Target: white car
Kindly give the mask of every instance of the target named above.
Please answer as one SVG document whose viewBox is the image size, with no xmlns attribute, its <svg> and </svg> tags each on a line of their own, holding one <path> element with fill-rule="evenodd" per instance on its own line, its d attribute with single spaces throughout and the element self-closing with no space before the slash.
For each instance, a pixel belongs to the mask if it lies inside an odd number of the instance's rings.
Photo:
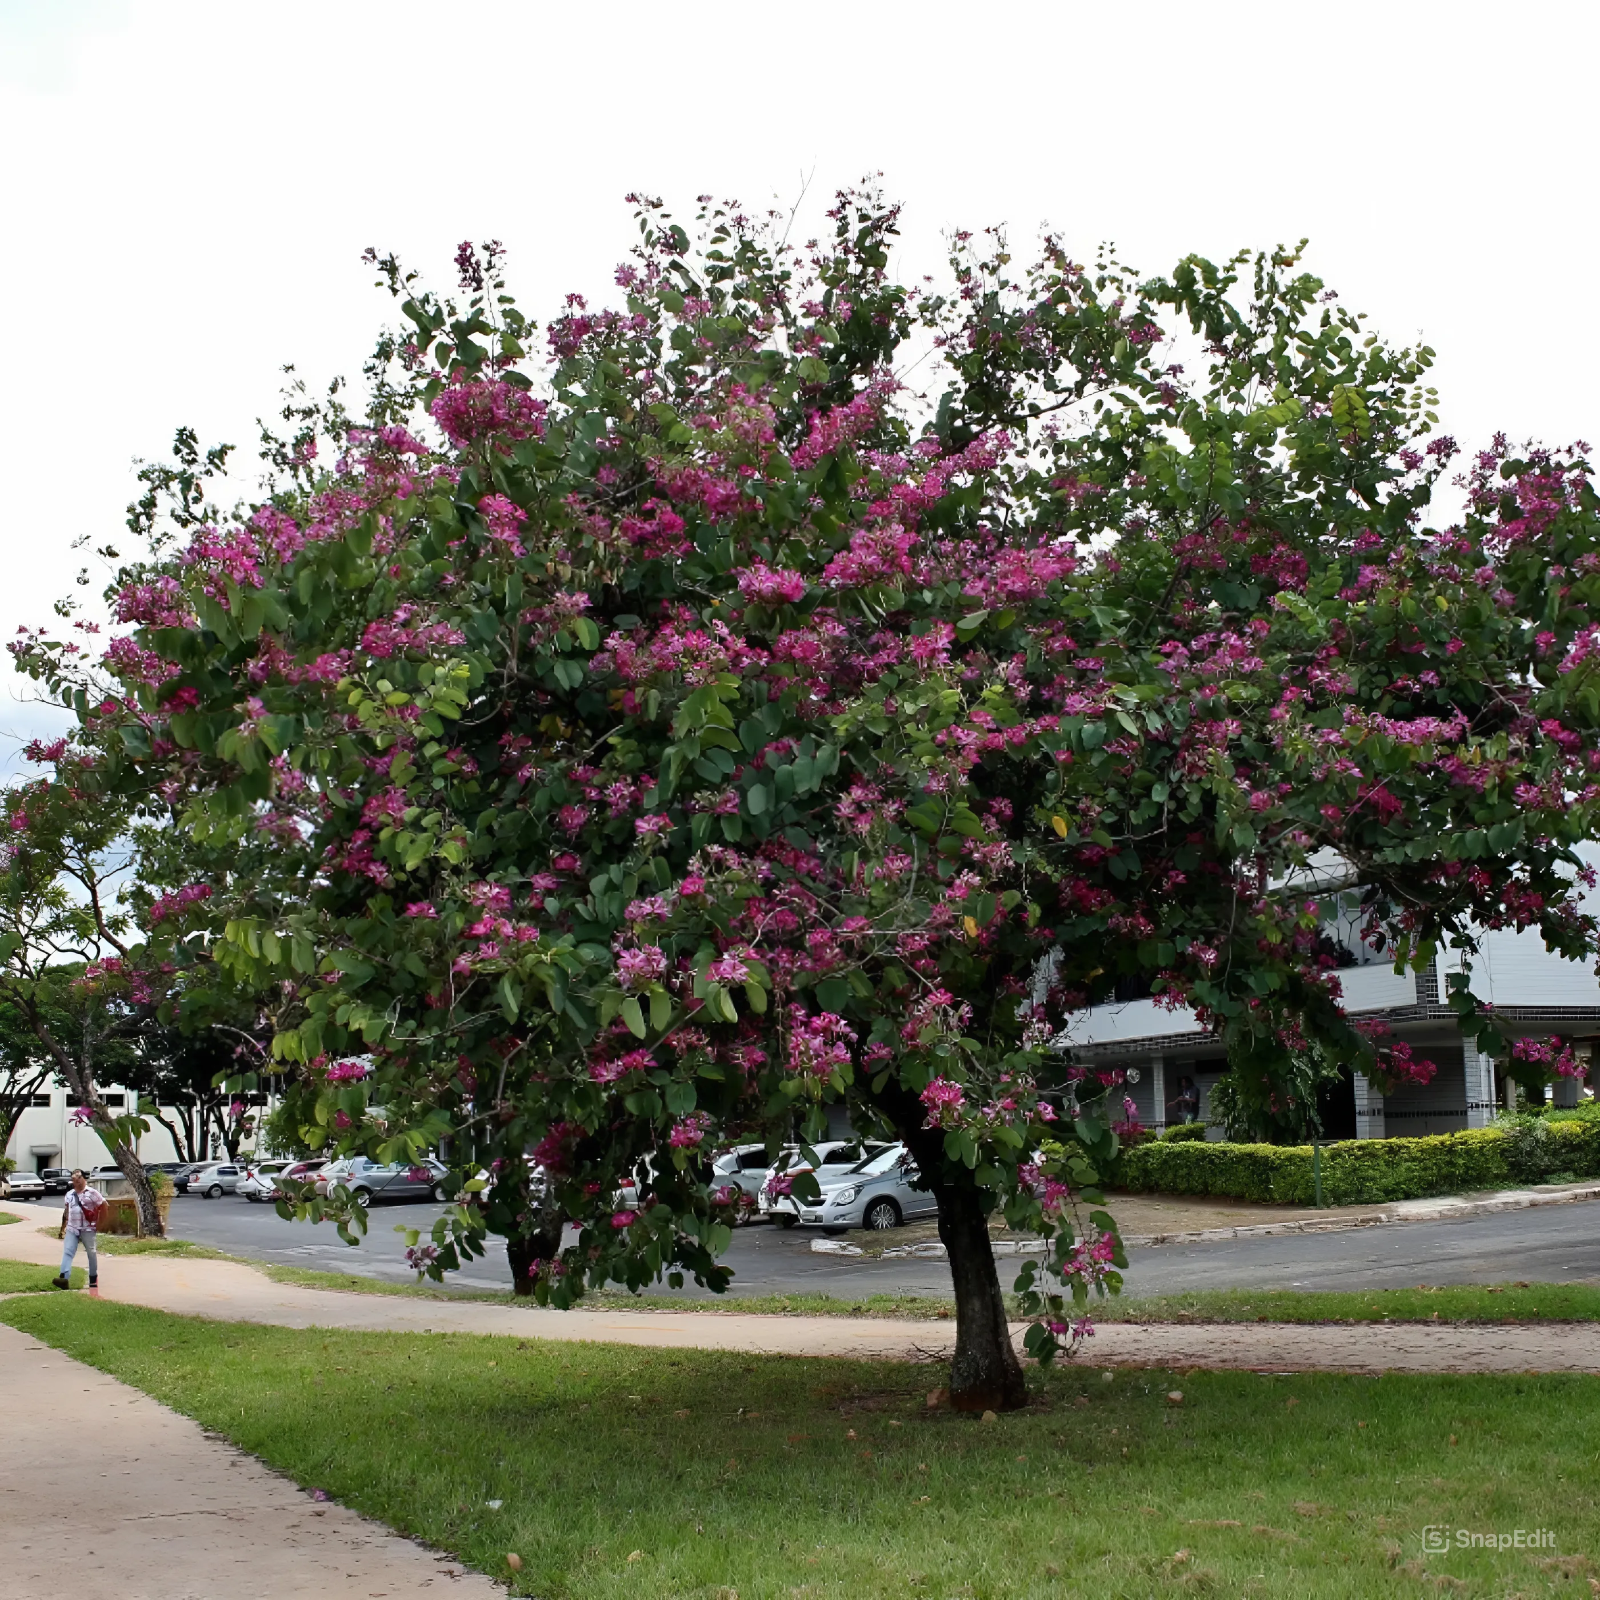
<svg viewBox="0 0 1600 1600">
<path fill-rule="evenodd" d="M 236 1192 L 252 1202 L 259 1203 L 270 1199 L 274 1192 L 277 1177 L 295 1163 L 288 1160 L 273 1159 L 246 1164 L 244 1175 L 237 1181 Z"/>
<path fill-rule="evenodd" d="M 719 1184 L 738 1188 L 753 1201 L 758 1201 L 770 1167 L 765 1144 L 739 1146 L 724 1152 L 715 1159 L 712 1169 L 714 1177 Z"/>
<path fill-rule="evenodd" d="M 17 1200 L 33 1200 L 46 1198 L 48 1191 L 46 1184 L 34 1173 L 19 1169 L 0 1179 L 0 1193 L 6 1198 Z"/>
<path fill-rule="evenodd" d="M 803 1173 L 816 1172 L 819 1184 L 826 1187 L 832 1176 L 876 1155 L 888 1147 L 881 1143 L 855 1140 L 822 1141 L 810 1147 L 819 1160 L 814 1168 L 799 1145 L 786 1146 L 777 1161 L 764 1172 L 758 1200 L 761 1214 L 770 1216 L 782 1226 L 791 1228 L 799 1219 L 799 1207 L 788 1193 L 775 1190 L 774 1180 L 789 1181 Z"/>
</svg>

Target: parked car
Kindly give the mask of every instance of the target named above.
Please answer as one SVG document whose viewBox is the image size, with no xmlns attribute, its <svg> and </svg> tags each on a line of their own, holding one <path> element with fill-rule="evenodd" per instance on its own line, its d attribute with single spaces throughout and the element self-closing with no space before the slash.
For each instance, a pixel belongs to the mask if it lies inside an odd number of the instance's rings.
<svg viewBox="0 0 1600 1600">
<path fill-rule="evenodd" d="M 48 1168 L 40 1171 L 38 1175 L 48 1194 L 64 1194 L 71 1188 L 71 1169 L 61 1168 Z"/>
<path fill-rule="evenodd" d="M 379 1200 L 402 1200 L 445 1199 L 442 1185 L 448 1171 L 443 1164 L 430 1157 L 415 1163 L 379 1164 L 364 1156 L 329 1163 L 316 1177 L 317 1193 L 325 1195 L 341 1184 L 348 1188 L 357 1204 L 366 1207 Z"/>
<path fill-rule="evenodd" d="M 282 1185 L 286 1181 L 301 1183 L 314 1180 L 329 1163 L 320 1157 L 315 1159 L 296 1161 L 288 1164 L 273 1180 L 273 1187 L 267 1198 L 274 1201 L 287 1197 Z"/>
<path fill-rule="evenodd" d="M 0 1179 L 1 1191 L 6 1199 L 27 1200 L 44 1199 L 49 1191 L 38 1175 L 32 1172 L 18 1170 Z"/>
<path fill-rule="evenodd" d="M 190 1174 L 187 1180 L 187 1188 L 192 1189 L 208 1199 L 218 1198 L 227 1193 L 235 1193 L 245 1170 L 240 1164 L 233 1162 L 211 1164 Z"/>
<path fill-rule="evenodd" d="M 846 1140 L 821 1142 L 810 1147 L 821 1165 L 814 1168 L 799 1145 L 788 1146 L 780 1154 L 779 1160 L 763 1173 L 757 1198 L 762 1214 L 770 1216 L 782 1226 L 793 1227 L 799 1219 L 797 1208 L 790 1205 L 776 1205 L 775 1201 L 793 1197 L 773 1193 L 772 1179 L 780 1177 L 790 1180 L 803 1173 L 816 1172 L 819 1183 L 825 1184 L 830 1173 L 847 1170 L 872 1157 L 889 1147 L 881 1143 Z"/>
<path fill-rule="evenodd" d="M 270 1159 L 262 1161 L 247 1163 L 243 1175 L 238 1181 L 236 1192 L 252 1202 L 258 1203 L 273 1196 L 277 1176 L 293 1164 L 287 1160 Z"/>
<path fill-rule="evenodd" d="M 182 1194 L 187 1194 L 190 1180 L 192 1176 L 204 1170 L 209 1163 L 186 1163 L 177 1167 L 172 1175 L 175 1192 Z"/>
<path fill-rule="evenodd" d="M 715 1159 L 712 1169 L 713 1175 L 721 1184 L 735 1186 L 754 1200 L 759 1200 L 770 1164 L 765 1145 L 748 1145 L 735 1148 L 722 1153 Z"/>
<path fill-rule="evenodd" d="M 920 1175 L 912 1156 L 902 1143 L 883 1147 L 851 1168 L 819 1171 L 817 1175 L 822 1194 L 817 1202 L 799 1201 L 791 1194 L 770 1197 L 776 1216 L 792 1213 L 798 1223 L 840 1230 L 863 1227 L 886 1231 L 912 1218 L 937 1214 L 937 1202 L 931 1191 L 920 1186 Z"/>
</svg>

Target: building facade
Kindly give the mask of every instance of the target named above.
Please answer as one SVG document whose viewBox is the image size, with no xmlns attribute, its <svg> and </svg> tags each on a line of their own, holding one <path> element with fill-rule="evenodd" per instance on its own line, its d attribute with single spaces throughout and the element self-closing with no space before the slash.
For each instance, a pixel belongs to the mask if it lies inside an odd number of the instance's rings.
<svg viewBox="0 0 1600 1600">
<path fill-rule="evenodd" d="M 35 1172 L 48 1168 L 83 1168 L 87 1170 L 113 1163 L 109 1152 L 93 1129 L 74 1122 L 75 1098 L 65 1086 L 55 1085 L 35 1093 L 32 1103 L 22 1111 L 5 1151 L 17 1169 Z M 140 1139 L 139 1156 L 144 1163 L 169 1163 L 179 1160 L 172 1138 L 164 1128 L 152 1122 L 150 1131 Z M 138 1095 L 120 1088 L 108 1088 L 102 1094 L 112 1111 L 137 1111 Z"/>
<path fill-rule="evenodd" d="M 1397 974 L 1387 960 L 1332 924 L 1350 962 L 1339 971 L 1347 1013 L 1356 1021 L 1381 1021 L 1439 1069 L 1430 1083 L 1387 1096 L 1354 1071 L 1321 1108 L 1326 1138 L 1416 1136 L 1486 1126 L 1498 1110 L 1511 1107 L 1514 1090 L 1503 1066 L 1461 1036 L 1454 1014 L 1443 1002 L 1450 973 L 1460 967 L 1455 952 L 1441 952 L 1432 969 Z M 1221 1127 L 1209 1126 L 1211 1093 L 1227 1067 L 1222 1046 L 1188 1008 L 1169 1010 L 1148 997 L 1109 1002 L 1075 1015 L 1063 1039 L 1090 1068 L 1120 1067 L 1129 1075 L 1126 1090 L 1144 1127 L 1158 1132 L 1176 1121 L 1207 1122 L 1209 1138 L 1222 1138 Z M 1515 1036 L 1556 1037 L 1573 1042 L 1575 1056 L 1590 1059 L 1589 1080 L 1559 1079 L 1552 1090 L 1555 1104 L 1573 1105 L 1593 1088 L 1595 1044 L 1600 1041 L 1600 981 L 1590 967 L 1548 953 L 1537 934 L 1486 933 L 1472 963 L 1473 989 Z"/>
</svg>

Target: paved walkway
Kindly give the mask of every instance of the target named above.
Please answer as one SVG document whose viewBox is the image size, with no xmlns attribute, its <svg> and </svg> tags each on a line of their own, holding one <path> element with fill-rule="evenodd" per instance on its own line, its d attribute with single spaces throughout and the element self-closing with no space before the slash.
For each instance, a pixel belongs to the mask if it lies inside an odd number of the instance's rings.
<svg viewBox="0 0 1600 1600">
<path fill-rule="evenodd" d="M 736 1312 L 619 1311 L 567 1312 L 484 1303 L 331 1292 L 277 1283 L 242 1263 L 201 1259 L 103 1256 L 100 1287 L 104 1298 L 184 1315 L 285 1326 L 409 1332 L 455 1332 L 670 1348 L 724 1349 L 754 1353 L 892 1359 L 946 1359 L 954 1344 L 953 1322 L 760 1315 Z M 1086 1346 L 1082 1360 L 1094 1366 L 1139 1365 L 1374 1372 L 1567 1372 L 1600 1374 L 1600 1324 L 1502 1325 L 1107 1325 Z M 52 1242 L 26 1223 L 0 1228 L 0 1256 L 46 1263 L 59 1261 Z"/>
<path fill-rule="evenodd" d="M 496 1584 L 332 1502 L 318 1504 L 288 1481 L 143 1394 L 0 1325 L 0 1407 L 6 1446 L 0 1458 L 0 1593 L 8 1597 L 70 1595 L 76 1600 L 203 1600 L 255 1595 L 275 1600 L 423 1600 L 489 1600 L 504 1593 Z"/>
</svg>

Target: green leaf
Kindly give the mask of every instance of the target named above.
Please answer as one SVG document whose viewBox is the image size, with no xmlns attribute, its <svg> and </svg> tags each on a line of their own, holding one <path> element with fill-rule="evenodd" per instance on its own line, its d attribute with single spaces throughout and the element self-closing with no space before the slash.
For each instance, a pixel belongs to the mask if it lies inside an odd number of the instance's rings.
<svg viewBox="0 0 1600 1600">
<path fill-rule="evenodd" d="M 837 1014 L 842 1012 L 850 997 L 850 989 L 848 983 L 840 978 L 828 978 L 817 984 L 815 990 L 818 1003 L 825 1011 Z"/>
<path fill-rule="evenodd" d="M 659 1033 L 664 1031 L 670 1022 L 673 1008 L 671 999 L 664 989 L 657 987 L 650 993 L 650 1020 L 652 1028 Z"/>
<path fill-rule="evenodd" d="M 515 1022 L 520 1010 L 522 996 L 520 985 L 511 973 L 506 973 L 501 976 L 496 990 L 502 1010 L 508 1022 Z"/>
<path fill-rule="evenodd" d="M 770 792 L 765 785 L 757 784 L 751 787 L 747 796 L 747 809 L 752 816 L 760 816 L 768 810 L 770 801 Z"/>
<path fill-rule="evenodd" d="M 647 1030 L 641 1007 L 638 998 L 630 995 L 623 1003 L 620 1009 L 620 1013 L 625 1024 L 636 1038 L 642 1039 L 646 1037 Z"/>
</svg>

